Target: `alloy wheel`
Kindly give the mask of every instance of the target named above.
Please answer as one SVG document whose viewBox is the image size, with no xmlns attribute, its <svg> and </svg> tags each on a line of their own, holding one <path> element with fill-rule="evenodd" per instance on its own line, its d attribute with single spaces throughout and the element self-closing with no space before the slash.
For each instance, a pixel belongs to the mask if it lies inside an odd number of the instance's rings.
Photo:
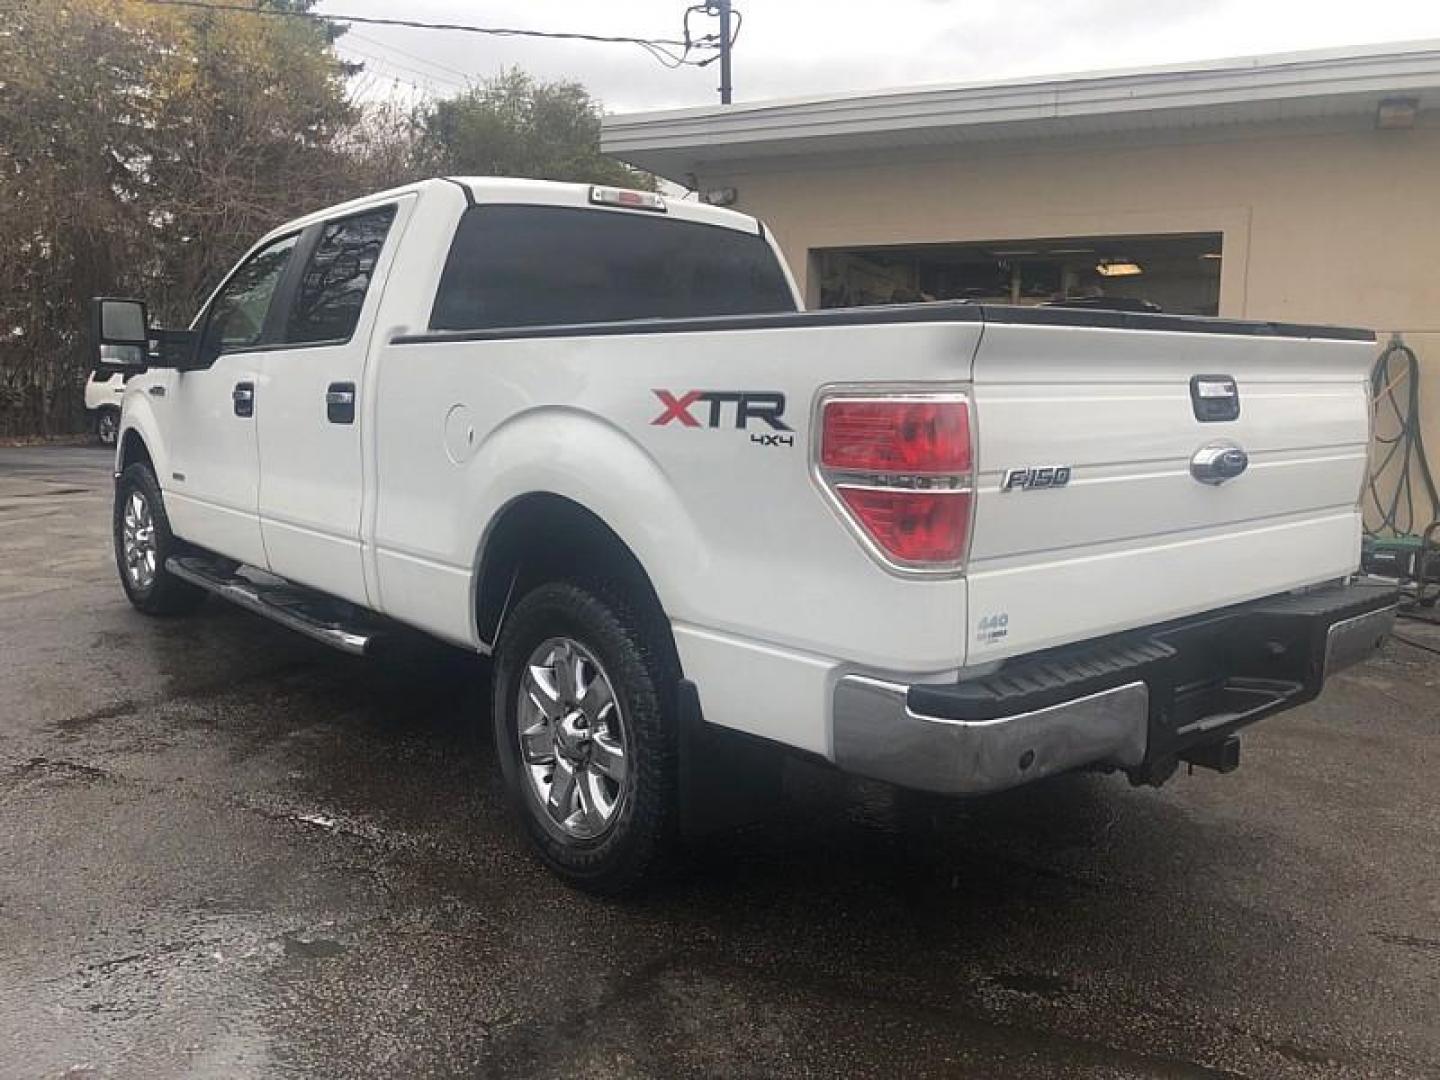
<svg viewBox="0 0 1440 1080">
<path fill-rule="evenodd" d="M 122 516 L 122 550 L 125 572 L 133 588 L 142 592 L 149 589 L 155 579 L 157 567 L 157 545 L 154 520 L 148 500 L 142 491 L 132 489 L 127 496 Z"/>
<path fill-rule="evenodd" d="M 579 642 L 567 637 L 553 637 L 541 643 L 530 655 L 521 677 L 517 707 L 517 729 L 523 766 L 533 793 L 550 819 L 569 839 L 594 840 L 608 831 L 619 817 L 626 797 L 626 778 L 629 765 L 624 720 L 611 680 L 600 661 Z"/>
</svg>

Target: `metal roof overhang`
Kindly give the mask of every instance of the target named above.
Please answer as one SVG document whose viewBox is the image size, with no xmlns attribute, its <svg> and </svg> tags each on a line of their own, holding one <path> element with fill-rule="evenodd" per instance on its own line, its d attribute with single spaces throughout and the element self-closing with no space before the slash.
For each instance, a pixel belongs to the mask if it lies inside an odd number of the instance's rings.
<svg viewBox="0 0 1440 1080">
<path fill-rule="evenodd" d="M 601 150 L 634 165 L 677 180 L 702 169 L 788 157 L 838 155 L 1016 139 L 1039 139 L 1373 116 L 1381 99 L 1412 96 L 1423 109 L 1440 107 L 1440 40 L 1375 47 L 1252 57 L 1167 67 L 1028 80 L 968 84 L 612 116 L 603 119 Z"/>
</svg>

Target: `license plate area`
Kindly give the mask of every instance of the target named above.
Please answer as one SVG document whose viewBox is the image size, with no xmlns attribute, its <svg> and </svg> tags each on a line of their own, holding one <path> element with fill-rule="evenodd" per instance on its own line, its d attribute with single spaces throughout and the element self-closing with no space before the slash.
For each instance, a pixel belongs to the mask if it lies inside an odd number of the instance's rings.
<svg viewBox="0 0 1440 1080">
<path fill-rule="evenodd" d="M 1283 707 L 1303 694 L 1305 688 L 1301 682 L 1233 676 L 1211 680 L 1202 685 L 1178 688 L 1175 695 L 1173 718 L 1176 736 L 1184 738 L 1221 728 L 1243 724 Z"/>
</svg>

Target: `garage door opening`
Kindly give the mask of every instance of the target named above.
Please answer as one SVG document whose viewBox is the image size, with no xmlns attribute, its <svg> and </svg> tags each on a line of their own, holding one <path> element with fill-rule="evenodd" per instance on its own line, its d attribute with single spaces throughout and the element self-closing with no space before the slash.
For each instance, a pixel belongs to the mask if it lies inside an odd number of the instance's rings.
<svg viewBox="0 0 1440 1080">
<path fill-rule="evenodd" d="M 994 304 L 1092 306 L 1211 316 L 1218 314 L 1222 247 L 1221 233 L 1112 237 L 1079 237 L 814 250 L 811 254 L 813 279 L 819 282 L 821 308 L 961 299 Z"/>
</svg>

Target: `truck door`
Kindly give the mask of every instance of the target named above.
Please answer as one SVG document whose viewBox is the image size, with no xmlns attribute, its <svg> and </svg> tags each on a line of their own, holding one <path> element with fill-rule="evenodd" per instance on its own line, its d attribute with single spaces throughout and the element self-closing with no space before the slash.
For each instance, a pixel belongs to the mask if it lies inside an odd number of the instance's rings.
<svg viewBox="0 0 1440 1080">
<path fill-rule="evenodd" d="M 368 396 L 365 385 L 366 357 L 387 269 L 400 231 L 396 218 L 408 208 L 414 196 L 348 213 L 306 228 L 296 255 L 298 270 L 280 301 L 280 342 L 264 356 L 257 389 L 257 418 L 260 459 L 259 514 L 270 569 L 276 574 L 360 604 L 369 604 L 361 542 L 364 483 L 363 416 Z"/>
<path fill-rule="evenodd" d="M 201 359 L 209 366 L 177 373 L 166 389 L 172 397 L 164 404 L 170 445 L 171 475 L 157 477 L 165 491 L 167 511 L 176 534 L 193 543 L 252 565 L 267 566 L 258 514 L 259 466 L 255 421 L 256 384 L 275 305 L 300 237 L 298 232 L 269 242 L 242 261 L 217 291 L 199 321 Z"/>
</svg>

